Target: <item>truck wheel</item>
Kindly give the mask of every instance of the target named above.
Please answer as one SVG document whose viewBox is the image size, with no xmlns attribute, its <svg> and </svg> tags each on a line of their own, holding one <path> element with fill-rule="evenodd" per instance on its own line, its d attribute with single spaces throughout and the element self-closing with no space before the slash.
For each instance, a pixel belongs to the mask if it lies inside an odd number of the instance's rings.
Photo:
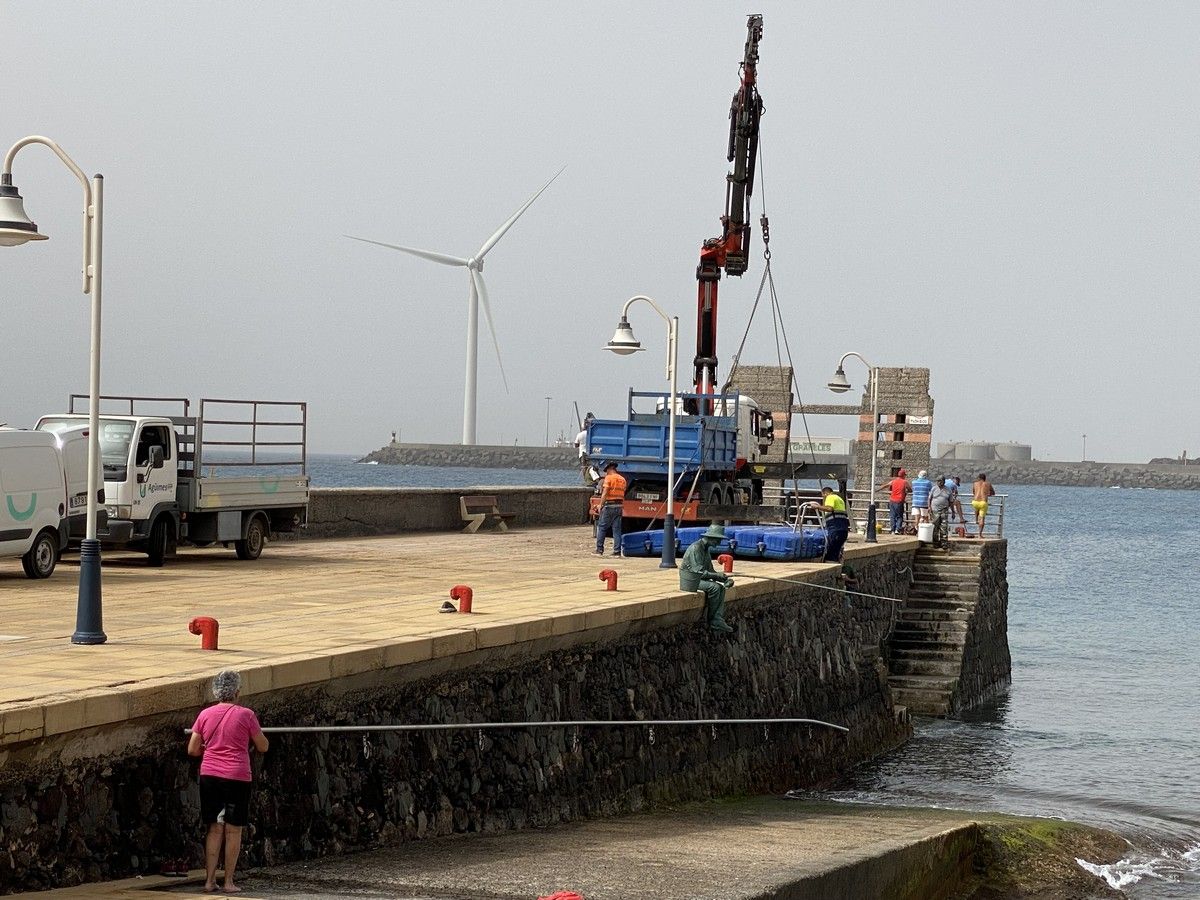
<svg viewBox="0 0 1200 900">
<path fill-rule="evenodd" d="M 148 564 L 152 567 L 163 567 L 168 550 L 169 538 L 168 526 L 169 516 L 161 515 L 153 524 L 149 536 L 147 549 L 148 555 Z"/>
<path fill-rule="evenodd" d="M 702 492 L 702 501 L 706 504 L 720 505 L 724 503 L 722 485 L 719 483 L 714 482 L 704 485 Z"/>
<path fill-rule="evenodd" d="M 28 552 L 22 556 L 22 564 L 25 574 L 32 579 L 48 578 L 54 571 L 59 558 L 59 549 L 57 535 L 47 529 L 39 534 Z"/>
<path fill-rule="evenodd" d="M 242 560 L 254 560 L 260 557 L 266 538 L 266 531 L 261 516 L 255 516 L 248 525 L 245 539 L 234 542 L 237 557 Z"/>
</svg>

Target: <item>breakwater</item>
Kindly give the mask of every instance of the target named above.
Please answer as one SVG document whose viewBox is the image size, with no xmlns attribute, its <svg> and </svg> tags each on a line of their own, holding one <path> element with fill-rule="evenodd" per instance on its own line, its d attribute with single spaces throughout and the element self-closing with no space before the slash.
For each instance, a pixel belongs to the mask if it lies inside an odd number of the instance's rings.
<svg viewBox="0 0 1200 900">
<path fill-rule="evenodd" d="M 986 472 L 990 481 L 1002 492 L 1005 485 L 1036 485 L 1200 490 L 1200 472 L 1196 467 L 1174 464 L 1032 461 L 1000 461 L 934 460 L 931 464 L 931 472 L 960 472 L 968 489 L 977 472 Z"/>
<path fill-rule="evenodd" d="M 439 466 L 454 467 L 536 469 L 578 469 L 577 452 L 574 447 L 532 447 L 493 445 L 484 445 L 393 443 L 367 454 L 360 461 L 391 465 Z"/>
</svg>

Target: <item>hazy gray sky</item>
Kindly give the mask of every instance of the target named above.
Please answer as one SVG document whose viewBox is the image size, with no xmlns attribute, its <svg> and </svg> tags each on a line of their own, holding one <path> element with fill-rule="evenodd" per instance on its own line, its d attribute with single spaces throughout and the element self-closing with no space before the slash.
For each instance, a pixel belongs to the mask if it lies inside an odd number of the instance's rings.
<svg viewBox="0 0 1200 900">
<path fill-rule="evenodd" d="M 0 87 L 0 152 L 26 133 L 55 137 L 85 170 L 106 175 L 104 392 L 309 400 L 314 451 L 367 452 L 399 427 L 405 440 L 455 441 L 460 436 L 467 282 L 465 273 L 343 238 L 344 232 L 466 256 L 562 164 L 569 168 L 488 256 L 486 273 L 511 392 L 505 394 L 486 332 L 481 333 L 479 441 L 541 443 L 551 400 L 551 433 L 574 430 L 573 400 L 600 415 L 622 415 L 626 389 L 662 387 L 663 326 L 643 307 L 632 320 L 652 352 L 621 359 L 603 351 L 625 298 L 646 292 L 682 319 L 681 371 L 686 382 L 694 349 L 695 269 L 701 240 L 718 234 L 723 207 L 727 114 L 745 38 L 744 10 L 726 3 L 97 3 L 0 1 L 7 78 Z M 877 364 L 931 367 L 936 438 L 1029 441 L 1040 458 L 1077 458 L 1086 431 L 1090 458 L 1132 460 L 1199 449 L 1196 348 L 1200 286 L 1200 8 L 1191 3 L 762 3 L 763 171 L 755 203 L 771 215 L 774 267 L 806 402 L 833 399 L 823 387 L 842 351 L 857 350 Z M 0 251 L 0 324 L 7 348 L 0 363 L 0 420 L 23 426 L 87 386 L 87 299 L 79 290 L 81 188 L 44 147 L 19 153 L 13 177 L 48 242 Z M 721 282 L 720 371 L 727 372 L 763 271 L 757 232 L 748 274 Z M 743 362 L 776 362 L 769 318 L 759 317 Z M 813 433 L 850 435 L 853 422 L 826 419 Z"/>
</svg>

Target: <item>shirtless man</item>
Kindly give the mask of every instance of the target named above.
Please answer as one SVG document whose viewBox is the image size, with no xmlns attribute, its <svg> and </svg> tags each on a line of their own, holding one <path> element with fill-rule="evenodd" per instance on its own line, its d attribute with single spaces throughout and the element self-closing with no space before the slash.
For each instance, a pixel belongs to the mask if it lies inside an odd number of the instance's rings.
<svg viewBox="0 0 1200 900">
<path fill-rule="evenodd" d="M 972 506 L 975 512 L 979 530 L 978 537 L 982 538 L 985 520 L 988 509 L 988 501 L 995 493 L 993 486 L 987 480 L 986 473 L 980 473 L 973 485 L 973 495 Z"/>
</svg>

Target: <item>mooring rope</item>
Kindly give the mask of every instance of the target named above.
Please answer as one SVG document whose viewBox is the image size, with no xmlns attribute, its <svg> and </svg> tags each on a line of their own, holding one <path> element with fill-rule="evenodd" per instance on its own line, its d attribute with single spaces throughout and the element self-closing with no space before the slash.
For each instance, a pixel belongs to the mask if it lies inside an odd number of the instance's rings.
<svg viewBox="0 0 1200 900">
<path fill-rule="evenodd" d="M 346 733 L 517 729 L 541 727 L 573 728 L 590 727 L 627 727 L 632 726 L 655 727 L 690 726 L 799 724 L 821 726 L 843 732 L 850 732 L 847 727 L 824 721 L 806 718 L 742 718 L 730 719 L 712 718 L 708 719 L 667 720 L 579 720 L 469 723 L 432 723 L 391 725 L 293 726 L 263 727 L 262 731 L 267 734 L 306 733 Z M 190 734 L 192 729 L 185 729 L 185 733 Z"/>
<path fill-rule="evenodd" d="M 805 581 L 752 574 L 744 572 L 737 572 L 732 574 L 738 577 L 745 577 L 810 587 L 831 592 L 887 601 L 892 603 L 903 604 L 905 600 L 855 591 L 845 588 L 834 587 Z"/>
</svg>

